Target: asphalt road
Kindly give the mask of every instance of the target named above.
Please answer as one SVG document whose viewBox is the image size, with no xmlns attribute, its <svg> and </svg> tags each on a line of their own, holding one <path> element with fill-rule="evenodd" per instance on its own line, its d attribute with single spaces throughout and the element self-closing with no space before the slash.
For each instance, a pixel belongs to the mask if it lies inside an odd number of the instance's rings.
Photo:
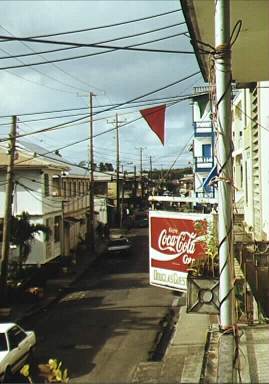
<svg viewBox="0 0 269 384">
<path fill-rule="evenodd" d="M 99 383 L 131 383 L 135 368 L 139 362 L 147 361 L 156 346 L 156 341 L 161 330 L 162 321 L 168 313 L 174 298 L 173 293 L 167 290 L 149 286 L 148 279 L 148 243 L 147 230 L 136 230 L 136 236 L 132 237 L 133 247 L 132 251 L 128 257 L 103 255 L 99 257 L 82 278 L 62 299 L 45 313 L 39 316 L 32 325 L 38 335 L 38 345 L 36 353 L 36 359 L 38 363 L 47 362 L 49 358 L 56 358 L 67 368 L 72 382 Z"/>
</svg>

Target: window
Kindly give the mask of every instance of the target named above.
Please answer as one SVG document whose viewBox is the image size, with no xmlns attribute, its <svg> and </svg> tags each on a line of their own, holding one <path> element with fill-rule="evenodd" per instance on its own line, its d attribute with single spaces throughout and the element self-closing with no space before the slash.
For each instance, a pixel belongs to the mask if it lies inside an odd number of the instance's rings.
<svg viewBox="0 0 269 384">
<path fill-rule="evenodd" d="M 3 235 L 3 219 L 0 219 L 0 243 L 2 243 Z"/>
<path fill-rule="evenodd" d="M 73 184 L 73 195 L 76 196 L 77 195 L 77 191 L 76 186 L 77 186 L 75 181 Z"/>
<path fill-rule="evenodd" d="M 212 155 L 211 157 L 211 144 L 203 144 L 202 147 L 202 155 L 204 160 L 206 160 L 211 159 Z"/>
<path fill-rule="evenodd" d="M 242 120 L 242 104 L 240 100 L 239 102 L 235 107 L 235 116 L 240 120 Z"/>
<path fill-rule="evenodd" d="M 243 166 L 241 163 L 240 168 L 240 188 L 244 187 L 243 186 Z"/>
<path fill-rule="evenodd" d="M 44 233 L 44 238 L 46 242 L 49 242 L 50 240 L 50 233 L 49 231 Z M 46 219 L 46 224 L 45 224 L 47 228 L 50 228 L 50 220 L 48 219 Z"/>
<path fill-rule="evenodd" d="M 0 333 L 0 351 L 6 351 L 8 350 L 6 337 L 5 333 Z"/>
<path fill-rule="evenodd" d="M 49 176 L 48 174 L 44 174 L 44 194 L 45 196 L 49 196 Z"/>
<path fill-rule="evenodd" d="M 20 329 L 19 327 L 15 326 L 8 331 L 8 337 L 10 345 L 10 349 L 12 349 L 18 346 L 20 342 L 26 338 L 26 336 L 25 332 Z"/>
<path fill-rule="evenodd" d="M 67 196 L 66 183 L 64 180 L 63 185 L 63 189 L 64 197 L 66 197 Z"/>
<path fill-rule="evenodd" d="M 61 178 L 58 176 L 54 176 L 52 179 L 52 195 L 55 196 L 61 196 Z"/>
<path fill-rule="evenodd" d="M 248 172 L 248 163 L 249 162 L 245 161 L 245 202 L 247 207 L 248 205 L 248 201 L 249 197 L 248 186 L 249 181 L 248 178 L 249 177 Z"/>
<path fill-rule="evenodd" d="M 61 216 L 55 216 L 54 221 L 54 242 L 59 242 L 60 240 L 60 234 L 61 220 Z"/>
</svg>

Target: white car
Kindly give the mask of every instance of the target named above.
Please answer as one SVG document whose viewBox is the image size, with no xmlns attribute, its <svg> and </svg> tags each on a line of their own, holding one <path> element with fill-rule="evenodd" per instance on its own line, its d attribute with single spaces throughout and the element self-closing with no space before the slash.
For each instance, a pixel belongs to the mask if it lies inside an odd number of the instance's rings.
<svg viewBox="0 0 269 384">
<path fill-rule="evenodd" d="M 128 253 L 128 252 L 131 248 L 131 244 L 129 240 L 125 237 L 121 237 L 119 238 L 112 239 L 108 242 L 107 249 L 108 253 L 112 253 L 113 254 L 118 253 L 123 254 Z"/>
<path fill-rule="evenodd" d="M 35 346 L 36 342 L 36 337 L 34 331 L 27 331 L 23 330 L 20 326 L 14 323 L 0 323 L 0 373 L 1 381 L 7 382 L 10 376 L 16 372 L 22 367 L 29 356 L 32 352 Z"/>
</svg>

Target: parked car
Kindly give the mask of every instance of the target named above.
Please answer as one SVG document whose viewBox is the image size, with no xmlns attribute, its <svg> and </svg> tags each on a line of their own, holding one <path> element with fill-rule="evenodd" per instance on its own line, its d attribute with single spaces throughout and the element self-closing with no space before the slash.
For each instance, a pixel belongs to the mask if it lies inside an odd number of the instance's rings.
<svg viewBox="0 0 269 384">
<path fill-rule="evenodd" d="M 119 237 L 121 238 L 117 238 L 111 239 L 108 243 L 107 248 L 107 252 L 110 254 L 128 254 L 131 248 L 131 244 L 129 240 L 125 237 Z"/>
<path fill-rule="evenodd" d="M 27 331 L 23 330 L 20 326 L 14 323 L 0 323 L 0 374 L 1 382 L 9 382 L 11 375 L 15 373 L 22 367 L 29 356 L 31 355 L 36 344 L 36 337 L 34 331 Z"/>
<path fill-rule="evenodd" d="M 148 226 L 148 214 L 145 212 L 138 212 L 134 214 L 134 218 L 133 221 L 134 227 L 137 227 L 144 228 Z"/>
</svg>

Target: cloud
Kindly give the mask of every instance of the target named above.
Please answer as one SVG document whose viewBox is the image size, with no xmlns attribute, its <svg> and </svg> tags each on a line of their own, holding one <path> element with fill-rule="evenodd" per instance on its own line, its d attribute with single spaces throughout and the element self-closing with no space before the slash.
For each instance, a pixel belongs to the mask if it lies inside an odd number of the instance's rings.
<svg viewBox="0 0 269 384">
<path fill-rule="evenodd" d="M 118 51 L 113 53 L 82 59 L 63 62 L 55 65 L 45 65 L 0 72 L 0 94 L 1 98 L 0 115 L 19 114 L 20 121 L 55 116 L 56 114 L 43 114 L 24 117 L 23 113 L 87 107 L 89 99 L 85 91 L 94 91 L 97 95 L 94 99 L 94 107 L 129 100 L 164 86 L 198 70 L 195 55 Z M 179 8 L 179 1 L 161 1 L 77 1 L 73 2 L 61 1 L 46 2 L 2 1 L 0 24 L 11 33 L 20 36 L 29 36 L 77 29 L 114 23 L 151 15 Z M 146 147 L 144 151 L 145 163 L 149 168 L 149 156 L 155 159 L 155 165 L 172 163 L 189 139 L 192 129 L 191 108 L 187 102 L 183 102 L 167 109 L 166 132 L 166 143 L 163 148 L 157 138 L 142 119 L 120 129 L 121 151 L 122 162 L 139 165 L 139 147 Z M 183 21 L 183 15 L 179 12 L 168 16 L 118 27 L 71 35 L 56 37 L 67 41 L 96 42 L 152 29 Z M 88 135 L 88 123 L 86 123 L 40 135 L 31 136 L 33 140 L 49 148 L 58 148 L 76 141 L 86 139 Z M 115 163 L 115 134 L 111 132 L 94 139 L 96 150 L 95 156 L 98 161 L 109 160 Z M 191 94 L 193 85 L 198 81 L 202 82 L 198 76 L 147 98 L 172 96 L 183 94 Z M 180 36 L 163 42 L 151 44 L 150 48 L 159 48 L 179 50 L 192 50 L 188 38 Z M 69 161 L 78 161 L 87 159 L 87 142 L 69 147 L 62 151 Z M 127 39 L 114 43 L 120 45 L 136 43 L 188 29 L 183 25 L 172 29 L 133 39 Z M 51 127 L 70 118 L 21 123 L 20 128 L 25 132 L 31 132 L 37 129 Z M 8 52 L 12 54 L 29 53 L 30 49 L 17 42 L 1 43 L 0 56 L 6 56 Z M 112 119 L 115 110 L 99 116 L 105 119 L 94 123 L 95 134 L 113 128 L 107 119 Z M 120 117 L 131 121 L 139 117 L 139 106 L 118 111 Z M 63 57 L 97 51 L 93 49 L 82 48 L 69 52 L 42 55 L 48 59 L 52 57 Z M 1 59 L 0 66 L 20 64 L 16 59 Z M 52 48 L 52 45 L 27 44 L 38 51 Z M 38 56 L 19 59 L 26 63 L 43 60 Z M 185 152 L 179 161 L 187 162 L 190 155 Z M 2 127 L 0 133 L 7 132 L 8 127 Z M 1 34 L 7 35 L 7 31 L 1 30 Z M 10 121 L 1 118 L 2 123 Z M 76 113 L 88 112 L 82 110 Z"/>
</svg>

